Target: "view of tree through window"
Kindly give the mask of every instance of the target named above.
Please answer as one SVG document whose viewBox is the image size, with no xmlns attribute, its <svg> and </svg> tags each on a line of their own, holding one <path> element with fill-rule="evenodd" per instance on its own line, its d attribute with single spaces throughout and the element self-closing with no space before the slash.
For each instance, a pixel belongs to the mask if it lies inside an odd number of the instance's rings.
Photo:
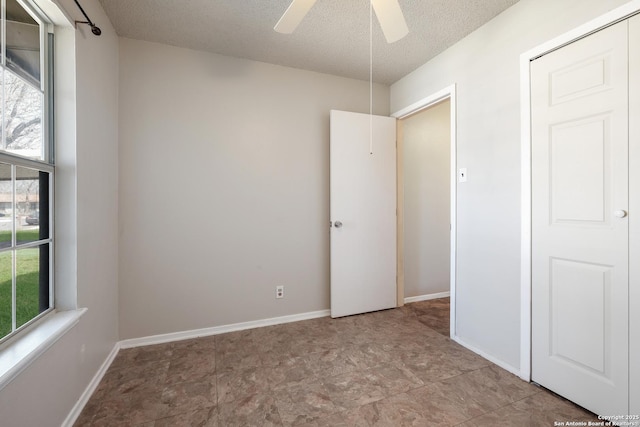
<svg viewBox="0 0 640 427">
<path fill-rule="evenodd" d="M 43 96 L 40 59 L 41 47 L 40 26 L 30 14 L 15 0 L 5 0 L 2 5 L 6 12 L 6 19 L 2 22 L 5 28 L 6 40 L 4 51 L 1 86 L 4 95 L 3 108 L 3 119 L 0 125 L 3 135 L 1 149 L 35 159 L 44 160 L 43 145 Z"/>
<path fill-rule="evenodd" d="M 45 47 L 42 26 L 35 14 L 24 7 L 16 0 L 0 0 L 3 13 L 2 26 L 0 33 L 1 46 L 0 91 L 0 340 L 11 335 L 21 327 L 52 307 L 51 261 L 53 242 L 50 230 L 50 187 L 54 170 L 49 158 L 49 143 L 46 139 L 45 124 L 45 87 L 42 70 L 47 70 L 46 64 L 41 64 Z"/>
<path fill-rule="evenodd" d="M 4 119 L 1 125 L 4 136 L 2 143 L 3 150 L 31 158 L 42 159 L 42 143 L 43 139 L 42 130 L 42 93 L 9 70 L 4 71 L 3 88 L 5 98 Z"/>
</svg>

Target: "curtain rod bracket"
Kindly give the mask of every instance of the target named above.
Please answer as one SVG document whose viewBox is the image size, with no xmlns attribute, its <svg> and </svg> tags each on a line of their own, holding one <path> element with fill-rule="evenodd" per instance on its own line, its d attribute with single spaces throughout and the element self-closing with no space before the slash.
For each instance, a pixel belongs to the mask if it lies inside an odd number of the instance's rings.
<svg viewBox="0 0 640 427">
<path fill-rule="evenodd" d="M 90 26 L 91 27 L 91 31 L 94 35 L 99 36 L 101 35 L 101 29 L 93 22 L 90 19 L 82 7 L 79 3 L 78 0 L 74 0 L 74 1 L 84 16 L 86 20 L 87 21 L 75 21 L 75 28 L 77 29 L 78 24 L 86 24 Z"/>
</svg>

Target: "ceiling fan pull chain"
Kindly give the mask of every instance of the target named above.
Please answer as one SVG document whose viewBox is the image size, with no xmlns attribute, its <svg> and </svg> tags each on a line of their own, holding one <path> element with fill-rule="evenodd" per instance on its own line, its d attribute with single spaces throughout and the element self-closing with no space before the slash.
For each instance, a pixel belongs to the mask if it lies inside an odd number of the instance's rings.
<svg viewBox="0 0 640 427">
<path fill-rule="evenodd" d="M 373 31 L 372 27 L 373 17 L 373 5 L 371 1 L 369 3 L 369 55 L 370 59 L 369 70 L 369 105 L 370 121 L 369 125 L 370 129 L 370 145 L 369 149 L 371 156 L 373 153 Z"/>
</svg>

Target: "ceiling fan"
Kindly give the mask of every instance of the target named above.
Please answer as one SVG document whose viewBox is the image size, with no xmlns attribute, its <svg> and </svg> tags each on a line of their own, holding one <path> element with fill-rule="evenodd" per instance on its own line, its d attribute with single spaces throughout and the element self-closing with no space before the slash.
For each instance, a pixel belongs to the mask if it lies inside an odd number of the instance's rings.
<svg viewBox="0 0 640 427">
<path fill-rule="evenodd" d="M 408 34 L 408 28 L 401 9 L 397 0 L 370 0 L 372 6 L 388 43 L 392 43 L 399 40 Z M 291 34 L 301 22 L 317 0 L 293 0 L 288 8 L 275 26 L 275 31 L 285 34 Z"/>
</svg>

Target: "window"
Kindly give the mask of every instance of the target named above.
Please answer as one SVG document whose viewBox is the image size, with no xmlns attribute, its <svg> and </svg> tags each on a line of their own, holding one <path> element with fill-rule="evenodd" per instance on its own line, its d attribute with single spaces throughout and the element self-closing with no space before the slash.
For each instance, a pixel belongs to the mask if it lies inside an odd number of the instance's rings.
<svg viewBox="0 0 640 427">
<path fill-rule="evenodd" d="M 48 26 L 35 7 L 26 0 L 0 0 L 1 6 L 0 55 L 1 59 L 0 78 L 0 325 L 0 343 L 53 308 L 53 235 L 52 231 L 53 181 L 54 177 L 52 133 L 49 128 L 51 75 L 49 58 L 52 34 L 48 34 Z"/>
</svg>

